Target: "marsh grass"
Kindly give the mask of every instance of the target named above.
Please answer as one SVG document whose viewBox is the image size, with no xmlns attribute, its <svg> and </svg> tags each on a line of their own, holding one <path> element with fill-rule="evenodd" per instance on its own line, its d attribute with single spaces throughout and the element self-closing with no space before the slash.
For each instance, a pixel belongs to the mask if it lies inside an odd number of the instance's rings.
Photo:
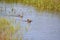
<svg viewBox="0 0 60 40">
<path fill-rule="evenodd" d="M 9 4 L 16 3 L 22 3 L 24 5 L 30 5 L 36 8 L 36 10 L 41 11 L 51 11 L 56 12 L 60 12 L 60 0 L 31 0 L 33 1 L 29 0 L 3 0 L 7 3 L 11 3 Z M 0 0 L 1 3 L 2 0 Z"/>
</svg>

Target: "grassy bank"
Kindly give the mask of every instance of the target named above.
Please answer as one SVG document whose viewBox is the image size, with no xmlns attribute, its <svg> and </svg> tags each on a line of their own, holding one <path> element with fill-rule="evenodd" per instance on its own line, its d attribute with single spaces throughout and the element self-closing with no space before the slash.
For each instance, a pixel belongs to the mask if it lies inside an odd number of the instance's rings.
<svg viewBox="0 0 60 40">
<path fill-rule="evenodd" d="M 60 0 L 4 0 L 5 3 L 21 3 L 25 5 L 30 5 L 36 8 L 37 10 L 42 11 L 51 11 L 56 12 L 60 12 Z M 1 3 L 2 0 L 0 0 Z"/>
</svg>

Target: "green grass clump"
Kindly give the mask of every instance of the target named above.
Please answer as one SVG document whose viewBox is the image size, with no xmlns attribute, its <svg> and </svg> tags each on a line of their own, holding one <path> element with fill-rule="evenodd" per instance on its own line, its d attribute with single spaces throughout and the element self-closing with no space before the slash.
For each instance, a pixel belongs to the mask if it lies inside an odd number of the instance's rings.
<svg viewBox="0 0 60 40">
<path fill-rule="evenodd" d="M 19 30 L 17 27 L 18 27 L 18 25 L 15 29 L 13 25 L 10 24 L 13 23 L 7 20 L 7 19 L 2 17 L 2 19 L 0 16 L 0 40 L 15 40 L 19 39 L 14 37 L 15 32 Z M 19 27 L 20 29 L 20 26 Z"/>
</svg>

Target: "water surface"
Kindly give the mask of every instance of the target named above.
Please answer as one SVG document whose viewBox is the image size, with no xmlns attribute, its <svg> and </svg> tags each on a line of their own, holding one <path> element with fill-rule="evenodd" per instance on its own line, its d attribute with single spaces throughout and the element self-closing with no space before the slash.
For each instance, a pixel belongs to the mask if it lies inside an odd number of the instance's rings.
<svg viewBox="0 0 60 40">
<path fill-rule="evenodd" d="M 13 5 L 9 4 L 2 4 L 0 3 L 1 6 L 0 7 L 3 7 L 2 9 L 4 10 L 2 11 L 0 11 L 0 16 L 7 15 L 21 15 L 23 12 L 23 17 L 21 21 L 21 18 L 12 16 L 13 19 L 14 17 L 17 23 L 20 22 L 21 22 L 20 26 L 21 25 L 23 29 L 23 40 L 60 40 L 60 16 L 59 15 L 54 13 L 53 15 L 53 13 L 45 12 L 37 12 L 34 8 L 30 6 L 26 6 L 21 4 L 11 4 Z M 28 19 L 31 19 L 33 21 L 29 24 L 26 22 L 23 21 Z M 28 27 L 29 28 L 27 32 L 26 33 L 25 27 Z M 14 12 L 12 12 L 12 10 L 10 9 L 14 8 Z M 18 31 L 18 33 L 19 33 L 19 32 Z"/>
</svg>

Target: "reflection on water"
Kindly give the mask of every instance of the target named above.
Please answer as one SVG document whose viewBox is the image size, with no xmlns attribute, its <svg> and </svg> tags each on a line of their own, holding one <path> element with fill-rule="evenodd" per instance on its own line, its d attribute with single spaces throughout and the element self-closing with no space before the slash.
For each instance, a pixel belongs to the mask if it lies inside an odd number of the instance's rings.
<svg viewBox="0 0 60 40">
<path fill-rule="evenodd" d="M 6 9 L 4 9 L 4 7 L 4 3 L 2 6 L 1 4 L 0 2 L 0 4 L 1 6 L 0 6 L 1 8 L 3 5 L 3 8 L 4 10 L 2 11 L 0 13 L 1 16 L 6 15 L 12 15 L 12 14 L 15 15 L 19 15 L 20 13 L 20 16 L 23 12 L 23 18 L 22 19 L 18 17 L 14 17 L 14 15 L 13 18 L 16 18 L 16 22 L 17 22 L 21 21 L 21 25 L 23 29 L 23 40 L 60 40 L 60 16 L 59 18 L 58 14 L 56 14 L 45 12 L 36 12 L 36 10 L 34 10 L 34 8 L 30 6 L 26 6 L 18 4 L 16 5 L 15 3 L 13 7 L 11 4 L 5 4 L 6 6 L 5 7 Z M 24 21 L 28 19 L 31 19 L 33 21 L 30 23 L 28 23 Z M 28 27 L 28 31 L 26 32 L 25 28 Z M 14 12 L 12 12 L 12 10 L 10 9 L 14 8 Z M 18 33 L 19 33 L 19 32 L 18 31 Z"/>
</svg>

